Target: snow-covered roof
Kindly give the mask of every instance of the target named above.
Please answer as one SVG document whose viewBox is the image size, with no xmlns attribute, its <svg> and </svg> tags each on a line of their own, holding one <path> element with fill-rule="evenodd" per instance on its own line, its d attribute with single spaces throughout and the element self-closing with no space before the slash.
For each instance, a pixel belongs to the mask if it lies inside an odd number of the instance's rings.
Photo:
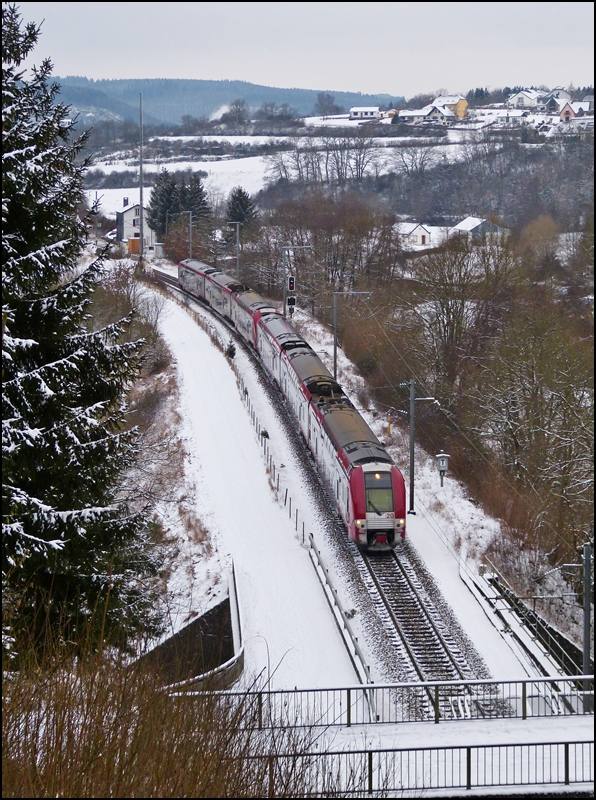
<svg viewBox="0 0 596 800">
<path fill-rule="evenodd" d="M 524 89 L 512 94 L 509 97 L 510 101 L 514 97 L 516 97 L 520 95 L 524 95 L 533 100 L 534 100 L 541 96 L 541 92 L 533 89 Z"/>
<path fill-rule="evenodd" d="M 402 235 L 407 236 L 411 235 L 414 231 L 420 228 L 429 233 L 430 233 L 429 229 L 421 223 L 415 222 L 403 222 L 396 225 L 398 233 Z"/>
<path fill-rule="evenodd" d="M 434 108 L 444 115 L 446 117 L 455 117 L 455 116 L 454 112 L 450 109 L 444 106 L 440 106 L 436 104 L 433 104 L 432 108 Z"/>
<path fill-rule="evenodd" d="M 503 118 L 520 117 L 528 113 L 527 110 L 511 108 L 504 108 L 506 109 L 501 109 L 497 115 L 499 118 Z"/>
<path fill-rule="evenodd" d="M 376 106 L 377 107 L 353 107 L 350 109 L 350 113 L 357 112 L 378 112 L 380 111 L 380 107 Z"/>
<path fill-rule="evenodd" d="M 413 110 L 401 110 L 399 113 L 400 118 L 413 117 L 425 117 L 431 114 L 435 110 L 447 117 L 455 118 L 455 114 L 452 110 L 445 107 L 438 106 L 434 103 L 426 106 L 421 109 Z"/>
<path fill-rule="evenodd" d="M 458 224 L 454 226 L 453 230 L 456 231 L 467 232 L 473 230 L 481 224 L 486 221 L 485 219 L 473 217 L 467 217 Z"/>
<path fill-rule="evenodd" d="M 425 116 L 429 112 L 426 110 L 431 108 L 426 106 L 424 109 L 419 109 L 415 110 L 409 109 L 404 109 L 399 111 L 399 118 Z"/>
<path fill-rule="evenodd" d="M 465 100 L 464 96 L 458 95 L 448 95 L 446 96 L 440 96 L 436 98 L 432 103 L 437 106 L 456 105 L 460 100 Z"/>
</svg>

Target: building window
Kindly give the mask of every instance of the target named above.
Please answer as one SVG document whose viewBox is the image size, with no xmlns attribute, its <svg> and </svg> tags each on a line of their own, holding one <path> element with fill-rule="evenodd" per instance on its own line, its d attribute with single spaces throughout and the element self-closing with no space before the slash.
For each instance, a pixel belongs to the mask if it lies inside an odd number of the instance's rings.
<svg viewBox="0 0 596 800">
<path fill-rule="evenodd" d="M 133 219 L 132 222 L 133 227 L 137 227 L 138 225 L 138 221 L 137 219 Z"/>
<path fill-rule="evenodd" d="M 135 217 L 140 217 L 140 207 L 136 207 L 138 208 L 135 208 Z"/>
</svg>

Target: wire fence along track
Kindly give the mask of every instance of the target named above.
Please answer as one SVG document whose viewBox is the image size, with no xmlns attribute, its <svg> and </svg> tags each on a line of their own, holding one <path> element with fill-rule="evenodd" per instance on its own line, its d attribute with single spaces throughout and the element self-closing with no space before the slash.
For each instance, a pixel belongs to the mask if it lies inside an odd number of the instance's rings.
<svg viewBox="0 0 596 800">
<path fill-rule="evenodd" d="M 264 777 L 263 797 L 285 796 L 288 773 L 298 779 L 305 790 L 301 797 L 421 796 L 420 792 L 460 789 L 469 790 L 493 787 L 567 786 L 584 783 L 587 789 L 594 778 L 593 757 L 593 742 L 568 741 L 553 743 L 522 743 L 400 749 L 373 749 L 349 751 L 265 755 L 254 758 L 267 766 Z"/>
<path fill-rule="evenodd" d="M 593 676 L 575 676 L 571 678 L 548 678 L 500 681 L 490 679 L 464 681 L 360 685 L 322 689 L 285 689 L 242 692 L 231 690 L 223 690 L 215 693 L 224 701 L 234 699 L 256 708 L 257 714 L 247 714 L 248 725 L 253 725 L 256 718 L 258 729 L 298 727 L 349 727 L 358 725 L 433 722 L 480 719 L 530 719 L 572 716 L 593 716 Z M 433 697 L 452 698 L 453 702 L 443 704 L 443 714 L 439 705 L 434 705 L 435 715 L 427 715 L 419 702 L 421 690 Z M 199 699 L 206 693 L 190 689 L 175 695 L 190 700 Z M 586 682 L 590 688 L 587 695 L 584 689 Z M 494 703 L 495 694 L 503 701 Z M 371 716 L 371 705 L 376 711 Z"/>
</svg>

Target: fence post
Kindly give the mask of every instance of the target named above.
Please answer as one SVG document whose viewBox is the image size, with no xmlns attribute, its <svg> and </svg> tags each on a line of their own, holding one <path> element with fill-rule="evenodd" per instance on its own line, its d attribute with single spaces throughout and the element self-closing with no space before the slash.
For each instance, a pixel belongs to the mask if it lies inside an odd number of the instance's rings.
<svg viewBox="0 0 596 800">
<path fill-rule="evenodd" d="M 522 719 L 527 719 L 527 685 L 526 681 L 522 681 Z"/>
<path fill-rule="evenodd" d="M 469 745 L 466 749 L 466 787 L 469 791 L 471 788 L 471 748 Z"/>
<path fill-rule="evenodd" d="M 565 785 L 569 785 L 570 781 L 569 776 L 569 744 L 567 741 L 564 745 L 564 779 Z"/>
<path fill-rule="evenodd" d="M 373 789 L 373 752 L 369 750 L 368 755 L 368 793 L 372 795 Z"/>
<path fill-rule="evenodd" d="M 347 691 L 347 727 L 351 727 L 351 689 L 348 688 L 346 691 Z"/>
<path fill-rule="evenodd" d="M 435 688 L 434 703 L 434 708 L 435 724 L 439 724 L 440 719 L 439 698 L 439 687 L 438 684 Z"/>
<path fill-rule="evenodd" d="M 273 799 L 274 795 L 274 759 L 273 755 L 269 755 L 268 760 L 268 773 L 269 771 L 268 779 L 268 797 Z"/>
</svg>

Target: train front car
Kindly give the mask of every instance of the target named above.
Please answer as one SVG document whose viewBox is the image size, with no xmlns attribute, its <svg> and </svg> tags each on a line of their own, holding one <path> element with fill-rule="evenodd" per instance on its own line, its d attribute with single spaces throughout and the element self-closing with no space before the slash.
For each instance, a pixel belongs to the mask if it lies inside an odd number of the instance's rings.
<svg viewBox="0 0 596 800">
<path fill-rule="evenodd" d="M 405 539 L 406 509 L 406 497 L 404 480 L 400 471 L 392 464 L 372 462 L 357 466 L 350 472 L 350 495 L 352 501 L 348 526 L 350 537 L 363 549 L 378 551 L 387 551 L 394 548 L 398 539 Z"/>
<path fill-rule="evenodd" d="M 313 396 L 313 402 L 321 419 L 323 428 L 333 445 L 335 468 L 324 472 L 334 491 L 338 507 L 347 527 L 350 538 L 362 549 L 370 551 L 389 551 L 394 549 L 398 540 L 405 537 L 405 484 L 402 476 L 384 447 L 337 383 L 332 380 L 325 385 L 321 380 L 316 394 L 309 385 Z M 345 501 L 340 472 L 344 472 L 346 484 Z"/>
</svg>

